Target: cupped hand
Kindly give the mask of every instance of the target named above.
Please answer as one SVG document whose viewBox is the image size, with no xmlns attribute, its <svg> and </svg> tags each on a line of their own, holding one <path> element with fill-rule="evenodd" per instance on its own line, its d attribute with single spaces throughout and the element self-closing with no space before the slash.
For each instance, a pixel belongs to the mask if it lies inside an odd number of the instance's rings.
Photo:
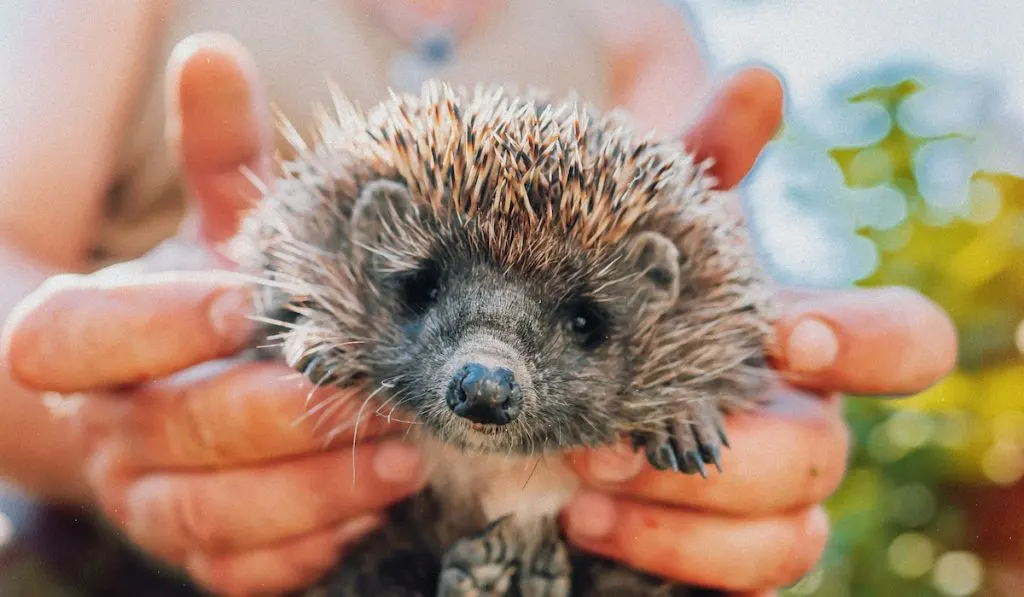
<svg viewBox="0 0 1024 597">
<path fill-rule="evenodd" d="M 231 595 L 281 591 L 312 582 L 335 561 L 345 546 L 376 527 L 378 510 L 416 490 L 422 483 L 416 449 L 386 437 L 391 428 L 385 419 L 367 415 L 358 427 L 359 444 L 354 446 L 353 396 L 312 387 L 281 364 L 248 360 L 233 356 L 247 339 L 248 291 L 225 280 L 224 273 L 198 272 L 194 274 L 145 274 L 120 284 L 97 278 L 50 284 L 37 298 L 36 306 L 12 327 L 5 350 L 14 377 L 27 386 L 61 393 L 77 402 L 77 425 L 88 452 L 87 477 L 102 511 L 142 548 L 172 564 L 184 565 L 196 580 L 219 593 Z M 336 447 L 325 449 L 324 428 L 348 429 L 332 441 Z M 308 400 L 327 406 L 312 417 L 304 417 Z M 57 355 L 70 366 L 52 367 Z M 348 405 L 332 411 L 331 404 Z"/>
<path fill-rule="evenodd" d="M 947 316 L 932 302 L 907 288 L 878 288 L 830 292 L 781 289 L 778 294 L 782 314 L 776 325 L 776 346 L 770 347 L 777 376 L 765 409 L 727 416 L 726 427 L 731 447 L 723 452 L 723 473 L 712 470 L 708 479 L 652 469 L 640 454 L 621 447 L 579 452 L 569 460 L 584 480 L 585 488 L 564 511 L 567 538 L 579 547 L 675 581 L 725 590 L 735 595 L 769 595 L 807 574 L 821 557 L 828 538 L 828 521 L 821 504 L 837 488 L 845 473 L 848 454 L 848 433 L 842 417 L 840 393 L 900 395 L 917 392 L 938 381 L 953 368 L 956 356 L 955 331 Z M 712 170 L 723 188 L 732 187 L 746 175 L 781 120 L 782 89 L 774 75 L 762 69 L 746 69 L 728 81 L 685 137 L 689 145 L 716 162 Z"/>
<path fill-rule="evenodd" d="M 242 166 L 266 180 L 268 121 L 252 63 L 243 49 L 224 36 L 198 35 L 183 42 L 176 50 L 168 70 L 169 129 L 191 191 L 191 214 L 181 233 L 147 256 L 88 276 L 63 276 L 52 279 L 15 311 L 7 323 L 3 361 L 14 379 L 31 389 L 59 393 L 76 406 L 75 417 L 85 453 L 86 473 L 98 508 L 144 550 L 186 570 L 198 583 L 219 594 L 279 593 L 309 584 L 327 570 L 351 543 L 374 528 L 382 509 L 422 486 L 418 451 L 387 436 L 391 428 L 381 417 L 365 416 L 356 436 L 352 408 L 331 408 L 346 402 L 342 396 L 314 388 L 282 364 L 248 360 L 238 355 L 249 333 L 250 296 L 247 285 L 212 267 L 231 268 L 216 247 L 236 230 L 240 211 L 258 197 Z M 325 449 L 324 429 L 346 429 Z M 323 406 L 307 417 L 307 402 Z"/>
</svg>

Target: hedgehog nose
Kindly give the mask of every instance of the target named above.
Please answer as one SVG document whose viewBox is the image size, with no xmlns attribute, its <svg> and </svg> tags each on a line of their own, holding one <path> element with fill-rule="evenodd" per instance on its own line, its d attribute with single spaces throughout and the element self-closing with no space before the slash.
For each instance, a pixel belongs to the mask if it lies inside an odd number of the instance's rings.
<svg viewBox="0 0 1024 597">
<path fill-rule="evenodd" d="M 514 419 L 521 409 L 523 401 L 521 390 L 511 370 L 501 367 L 489 367 L 476 363 L 470 363 L 459 369 L 452 378 L 446 398 L 448 404 L 455 414 L 476 423 L 503 425 Z"/>
</svg>

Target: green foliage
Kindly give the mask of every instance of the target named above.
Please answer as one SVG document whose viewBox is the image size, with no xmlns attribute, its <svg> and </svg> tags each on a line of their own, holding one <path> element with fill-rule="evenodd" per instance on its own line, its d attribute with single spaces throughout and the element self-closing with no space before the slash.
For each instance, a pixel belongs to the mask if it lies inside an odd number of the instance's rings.
<svg viewBox="0 0 1024 597">
<path fill-rule="evenodd" d="M 1024 474 L 1024 361 L 1021 357 L 1024 314 L 1024 180 L 999 172 L 975 172 L 967 201 L 956 209 L 938 208 L 924 200 L 914 166 L 914 158 L 928 143 L 953 137 L 971 142 L 979 131 L 959 131 L 940 137 L 918 138 L 901 128 L 897 114 L 903 101 L 924 89 L 924 83 L 909 79 L 894 85 L 869 89 L 850 98 L 850 102 L 876 102 L 886 108 L 895 124 L 885 137 L 869 147 L 841 147 L 828 149 L 850 188 L 866 188 L 882 184 L 897 188 L 907 215 L 902 222 L 884 231 L 863 225 L 857 232 L 878 247 L 878 266 L 860 285 L 909 285 L 934 300 L 952 316 L 960 336 L 960 360 L 954 376 L 910 399 L 886 401 L 852 398 L 846 402 L 853 443 L 848 478 L 827 504 L 833 525 L 833 539 L 818 569 L 787 592 L 786 596 L 849 597 L 945 597 L 983 594 L 984 564 L 966 549 L 964 515 L 947 499 L 943 488 L 955 483 L 1013 484 Z M 836 204 L 835 208 L 856 215 L 858 206 Z"/>
</svg>

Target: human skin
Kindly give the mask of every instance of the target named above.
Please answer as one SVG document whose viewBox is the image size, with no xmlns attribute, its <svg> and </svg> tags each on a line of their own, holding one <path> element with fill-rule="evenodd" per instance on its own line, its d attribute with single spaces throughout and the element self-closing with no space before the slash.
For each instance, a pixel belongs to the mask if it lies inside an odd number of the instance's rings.
<svg viewBox="0 0 1024 597">
<path fill-rule="evenodd" d="M 415 451 L 386 437 L 396 428 L 369 418 L 353 456 L 351 434 L 324 451 L 321 436 L 310 427 L 291 424 L 301 413 L 309 387 L 280 365 L 231 360 L 245 339 L 247 300 L 242 285 L 214 272 L 127 275 L 134 269 L 161 268 L 152 257 L 95 275 L 53 279 L 11 316 L 5 336 L 3 361 L 18 382 L 33 390 L 83 394 L 71 425 L 85 449 L 86 485 L 102 510 L 144 548 L 172 563 L 185 564 L 196 580 L 227 595 L 286 589 L 311 581 L 358 537 L 374 527 L 378 510 L 420 487 Z M 571 460 L 589 487 L 566 509 L 566 533 L 577 545 L 676 580 L 726 588 L 740 594 L 765 594 L 806 574 L 819 557 L 828 533 L 820 503 L 842 479 L 848 447 L 837 392 L 908 393 L 927 387 L 951 369 L 956 348 L 948 320 L 931 302 L 906 289 L 783 293 L 786 312 L 779 323 L 776 355 L 781 381 L 770 410 L 729 418 L 730 448 L 723 457 L 727 473 L 704 480 L 653 471 L 634 456 L 611 450 L 588 451 Z M 233 232 L 241 197 L 254 192 L 237 167 L 244 164 L 267 179 L 266 112 L 254 67 L 241 49 L 220 37 L 205 37 L 179 51 L 170 71 L 175 138 L 194 197 L 193 234 L 181 247 L 208 247 L 202 254 L 214 264 L 212 247 Z M 776 127 L 781 109 L 781 86 L 767 72 L 752 69 L 729 80 L 685 137 L 717 160 L 716 171 L 724 186 L 736 185 Z M 87 345 L 91 359 L 73 358 Z M 354 456 L 359 483 L 350 483 Z M 899 367 L 877 368 L 876 362 L 901 363 Z"/>
</svg>

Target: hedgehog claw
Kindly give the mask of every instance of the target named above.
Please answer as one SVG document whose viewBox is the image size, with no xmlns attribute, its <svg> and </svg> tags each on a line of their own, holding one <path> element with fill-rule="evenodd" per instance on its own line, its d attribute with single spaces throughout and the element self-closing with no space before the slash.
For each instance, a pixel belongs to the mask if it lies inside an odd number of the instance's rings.
<svg viewBox="0 0 1024 597">
<path fill-rule="evenodd" d="M 497 597 L 507 595 L 535 595 L 539 597 L 569 597 L 571 568 L 567 548 L 558 533 L 557 523 L 553 519 L 545 522 L 545 530 L 540 541 L 528 549 L 515 532 L 510 517 L 506 516 L 493 522 L 481 531 L 457 541 L 444 553 L 437 595 L 441 597 Z"/>
<path fill-rule="evenodd" d="M 635 449 L 644 448 L 648 462 L 657 470 L 670 470 L 687 474 L 700 474 L 703 478 L 707 478 L 707 470 L 705 465 L 714 465 L 719 472 L 723 471 L 721 456 L 722 446 L 728 447 L 722 415 L 715 405 L 710 403 L 702 403 L 687 408 L 688 412 L 678 419 L 669 422 L 663 431 L 639 432 L 631 434 L 631 441 Z"/>
<path fill-rule="evenodd" d="M 648 461 L 653 467 L 659 470 L 668 470 L 679 471 L 680 465 L 677 456 L 672 447 L 667 441 L 661 442 L 647 442 L 642 438 L 638 438 L 640 442 L 646 443 L 646 453 Z"/>
<path fill-rule="evenodd" d="M 723 472 L 723 468 L 721 460 L 721 449 L 717 446 L 702 446 L 702 450 L 701 450 L 703 461 L 709 464 L 714 464 L 720 473 Z"/>
<path fill-rule="evenodd" d="M 719 437 L 720 443 L 727 448 L 731 447 L 730 446 L 726 432 L 724 426 L 724 421 L 720 414 L 716 418 L 715 424 L 717 433 Z"/>
<path fill-rule="evenodd" d="M 700 451 L 691 449 L 686 451 L 683 455 L 683 462 L 686 466 L 682 470 L 683 473 L 692 474 L 697 471 L 703 478 L 707 479 L 707 472 Z"/>
</svg>

